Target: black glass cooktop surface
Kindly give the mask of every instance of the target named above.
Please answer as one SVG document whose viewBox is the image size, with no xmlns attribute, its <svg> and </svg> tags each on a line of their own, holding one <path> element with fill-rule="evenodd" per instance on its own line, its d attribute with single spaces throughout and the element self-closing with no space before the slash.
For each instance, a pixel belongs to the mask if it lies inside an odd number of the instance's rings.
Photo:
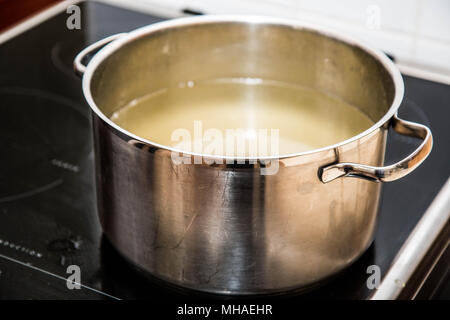
<svg viewBox="0 0 450 320">
<path fill-rule="evenodd" d="M 162 18 L 97 3 L 83 2 L 81 6 L 81 29 L 70 30 L 65 26 L 68 14 L 64 11 L 0 45 L 0 299 L 110 299 L 196 297 L 193 293 L 170 287 L 143 274 L 123 260 L 102 236 L 96 212 L 90 111 L 82 96 L 80 79 L 72 72 L 73 57 L 85 46 L 106 36 L 163 20 Z M 422 166 L 404 179 L 384 185 L 377 232 L 374 243 L 358 261 L 345 271 L 319 288 L 305 294 L 297 294 L 281 297 L 291 299 L 315 298 L 366 299 L 373 293 L 366 285 L 368 265 L 378 265 L 384 275 L 401 246 L 449 176 L 450 114 L 450 86 L 405 76 L 406 98 L 400 110 L 401 117 L 428 125 L 434 133 L 434 150 Z M 417 141 L 390 133 L 385 163 L 390 163 L 401 158 L 417 146 Z M 68 290 L 65 279 L 68 265 L 78 265 L 81 271 L 81 289 Z"/>
</svg>

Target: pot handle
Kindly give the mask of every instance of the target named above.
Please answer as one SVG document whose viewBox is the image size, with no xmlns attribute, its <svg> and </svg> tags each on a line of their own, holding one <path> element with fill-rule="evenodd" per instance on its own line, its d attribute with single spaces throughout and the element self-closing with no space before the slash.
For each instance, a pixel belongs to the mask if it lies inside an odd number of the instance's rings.
<svg viewBox="0 0 450 320">
<path fill-rule="evenodd" d="M 77 75 L 82 76 L 86 70 L 86 66 L 82 63 L 83 61 L 86 57 L 94 52 L 99 50 L 111 42 L 121 37 L 127 33 L 120 33 L 105 38 L 94 43 L 85 48 L 80 52 L 77 55 L 74 60 L 73 65 L 75 71 Z"/>
<path fill-rule="evenodd" d="M 319 169 L 319 178 L 323 183 L 327 183 L 340 177 L 345 177 L 349 176 L 362 178 L 378 182 L 387 182 L 396 180 L 410 173 L 424 161 L 431 152 L 433 141 L 432 134 L 429 128 L 423 125 L 401 119 L 395 115 L 391 123 L 393 128 L 397 133 L 408 136 L 423 139 L 423 141 L 417 149 L 408 156 L 398 162 L 388 166 L 378 167 L 354 163 L 339 163 L 323 167 Z"/>
</svg>

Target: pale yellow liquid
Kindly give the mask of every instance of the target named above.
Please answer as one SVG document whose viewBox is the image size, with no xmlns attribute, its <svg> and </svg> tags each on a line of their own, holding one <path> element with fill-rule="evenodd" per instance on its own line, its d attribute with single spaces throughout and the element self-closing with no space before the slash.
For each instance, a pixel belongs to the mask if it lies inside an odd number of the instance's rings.
<svg viewBox="0 0 450 320">
<path fill-rule="evenodd" d="M 226 137 L 225 129 L 249 129 L 248 141 L 254 140 L 258 129 L 279 129 L 278 155 L 291 154 L 324 147 L 340 142 L 358 134 L 372 126 L 373 122 L 355 107 L 328 95 L 308 88 L 272 81 L 263 81 L 256 79 L 218 79 L 209 81 L 181 83 L 178 87 L 163 89 L 133 101 L 113 114 L 110 119 L 121 127 L 138 136 L 163 145 L 174 147 L 180 147 L 179 141 L 172 141 L 171 137 L 174 130 L 181 128 L 187 129 L 191 134 L 194 141 L 194 121 L 201 121 L 203 131 L 213 128 L 219 129 Z M 269 155 L 258 153 L 259 157 Z"/>
</svg>

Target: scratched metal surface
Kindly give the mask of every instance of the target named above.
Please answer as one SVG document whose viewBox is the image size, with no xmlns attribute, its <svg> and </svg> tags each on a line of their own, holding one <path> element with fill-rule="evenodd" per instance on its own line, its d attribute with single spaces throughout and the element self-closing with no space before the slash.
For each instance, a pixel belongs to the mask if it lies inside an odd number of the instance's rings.
<svg viewBox="0 0 450 320">
<path fill-rule="evenodd" d="M 67 15 L 62 13 L 0 46 L 0 299 L 68 299 L 155 298 L 195 297 L 192 293 L 167 286 L 141 273 L 121 258 L 102 236 L 96 213 L 94 188 L 90 114 L 81 94 L 80 80 L 72 73 L 72 59 L 85 45 L 108 35 L 129 30 L 160 20 L 160 18 L 95 3 L 82 3 L 82 30 L 68 30 L 65 26 Z M 450 114 L 450 87 L 405 76 L 407 100 L 400 110 L 400 116 L 429 125 L 434 133 L 435 143 L 432 155 L 417 171 L 405 178 L 384 186 L 378 229 L 374 244 L 354 265 L 322 287 L 302 295 L 295 294 L 279 297 L 291 299 L 314 298 L 366 299 L 371 293 L 366 287 L 367 265 L 378 264 L 384 275 L 398 250 L 450 174 L 449 160 L 450 128 L 447 124 Z M 391 162 L 409 152 L 417 141 L 390 134 L 386 162 Z M 78 290 L 68 290 L 65 281 L 67 265 L 75 264 L 81 266 L 81 283 L 85 286 Z"/>
</svg>

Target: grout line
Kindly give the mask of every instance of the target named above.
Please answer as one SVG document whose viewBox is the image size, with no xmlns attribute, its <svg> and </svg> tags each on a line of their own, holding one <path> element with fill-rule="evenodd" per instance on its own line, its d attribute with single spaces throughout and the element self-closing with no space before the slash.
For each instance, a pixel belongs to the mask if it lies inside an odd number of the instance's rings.
<svg viewBox="0 0 450 320">
<path fill-rule="evenodd" d="M 1 254 L 0 253 L 0 258 L 3 258 L 7 260 L 18 264 L 32 269 L 54 277 L 64 281 L 65 281 L 66 283 L 67 279 L 59 275 L 50 272 L 32 265 Z M 101 291 L 85 285 L 75 282 L 71 282 L 73 283 L 80 286 L 84 288 L 103 295 L 112 299 L 118 300 L 122 300 L 120 298 L 113 296 Z"/>
<path fill-rule="evenodd" d="M 419 33 L 420 29 L 421 19 L 422 16 L 421 13 L 423 9 L 423 2 L 422 0 L 418 0 L 416 8 L 415 17 L 414 16 L 415 22 L 414 29 L 412 34 L 413 38 L 413 43 L 411 55 L 414 60 L 416 59 L 417 51 L 417 46 L 420 39 Z"/>
</svg>

